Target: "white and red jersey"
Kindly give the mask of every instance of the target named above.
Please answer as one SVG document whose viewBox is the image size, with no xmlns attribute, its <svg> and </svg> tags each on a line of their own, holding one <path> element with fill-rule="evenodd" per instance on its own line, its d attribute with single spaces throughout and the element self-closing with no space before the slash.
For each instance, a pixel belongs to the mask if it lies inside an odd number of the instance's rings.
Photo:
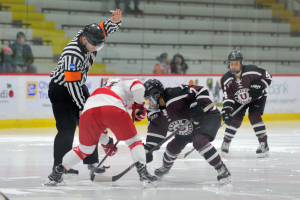
<svg viewBox="0 0 300 200">
<path fill-rule="evenodd" d="M 134 80 L 129 80 L 121 81 L 112 85 L 113 86 L 107 86 L 100 88 L 96 89 L 91 95 L 85 103 L 83 113 L 87 110 L 93 108 L 103 106 L 114 106 L 119 108 L 125 111 L 127 111 L 128 107 L 134 102 L 139 103 L 137 104 L 142 104 L 144 100 L 144 95 L 145 89 L 143 84 L 140 80 L 136 79 L 132 79 Z"/>
</svg>

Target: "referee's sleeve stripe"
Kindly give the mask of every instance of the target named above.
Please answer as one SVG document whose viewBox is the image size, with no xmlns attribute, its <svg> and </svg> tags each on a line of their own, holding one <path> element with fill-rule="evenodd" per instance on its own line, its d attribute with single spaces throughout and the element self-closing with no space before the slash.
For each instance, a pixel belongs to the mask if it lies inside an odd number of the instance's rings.
<svg viewBox="0 0 300 200">
<path fill-rule="evenodd" d="M 64 60 L 64 70 L 68 70 L 68 66 L 67 57 L 65 57 Z"/>
<path fill-rule="evenodd" d="M 76 82 L 67 82 L 68 88 L 71 95 L 73 99 L 79 108 L 80 109 L 84 108 L 83 107 L 83 99 L 79 98 L 82 96 L 80 94 L 78 95 L 79 94 L 75 92 L 79 92 L 77 88 L 76 90 L 76 84 L 79 84 Z M 82 92 L 81 89 L 80 91 Z"/>
<path fill-rule="evenodd" d="M 73 82 L 74 87 L 76 91 L 76 94 L 77 98 L 79 101 L 80 106 L 78 107 L 83 108 L 84 103 L 84 99 L 82 90 L 78 83 L 79 82 Z"/>
</svg>

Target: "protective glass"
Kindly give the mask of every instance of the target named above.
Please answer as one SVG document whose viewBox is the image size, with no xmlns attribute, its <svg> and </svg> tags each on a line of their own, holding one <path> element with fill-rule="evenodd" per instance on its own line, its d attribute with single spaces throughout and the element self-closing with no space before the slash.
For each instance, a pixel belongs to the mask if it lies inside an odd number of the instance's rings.
<svg viewBox="0 0 300 200">
<path fill-rule="evenodd" d="M 146 104 L 145 102 L 145 107 L 148 111 L 152 111 L 160 109 L 159 108 L 159 103 L 151 96 L 147 96 L 146 98 L 145 96 Z M 157 95 L 154 96 L 159 97 L 158 93 Z"/>
<path fill-rule="evenodd" d="M 98 51 L 102 49 L 104 45 L 104 42 L 100 43 L 100 44 L 95 46 L 88 42 L 88 40 L 86 40 L 86 45 L 90 47 L 89 48 L 93 50 L 94 51 Z"/>
</svg>

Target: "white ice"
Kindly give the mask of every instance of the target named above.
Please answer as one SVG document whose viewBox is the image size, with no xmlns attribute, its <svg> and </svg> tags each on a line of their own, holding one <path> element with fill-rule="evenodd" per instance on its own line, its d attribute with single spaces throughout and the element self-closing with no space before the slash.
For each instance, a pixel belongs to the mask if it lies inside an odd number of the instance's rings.
<svg viewBox="0 0 300 200">
<path fill-rule="evenodd" d="M 39 200 L 57 199 L 88 200 L 96 199 L 115 200 L 132 199 L 179 200 L 186 199 L 190 200 L 194 199 L 201 200 L 209 199 L 232 200 L 256 199 L 263 200 L 273 199 L 284 200 L 291 200 L 300 199 L 300 121 L 288 121 L 284 122 L 266 122 L 270 152 L 270 158 L 257 158 L 255 152 L 258 146 L 258 141 L 249 123 L 244 123 L 237 133 L 230 147 L 229 157 L 222 158 L 232 175 L 233 184 L 223 185 L 217 182 L 217 173 L 203 158 L 199 153 L 194 152 L 184 159 L 176 161 L 169 174 L 157 182 L 158 188 L 143 188 L 140 182 L 135 168 L 115 182 L 108 183 L 90 182 L 89 172 L 86 166 L 81 163 L 73 167 L 80 171 L 78 179 L 65 179 L 65 186 L 46 187 L 42 185 L 50 174 L 53 163 L 53 142 L 56 131 L 54 128 L 34 129 L 0 129 L 0 191 L 12 200 L 22 199 Z M 118 146 L 120 151 L 114 156 L 109 158 L 104 162 L 110 164 L 111 168 L 107 170 L 106 175 L 117 175 L 127 168 L 132 162 L 128 147 L 121 141 Z M 161 166 L 165 144 L 160 150 L 154 153 L 154 161 L 148 165 L 149 172 L 153 174 L 154 170 Z M 222 126 L 213 144 L 219 151 L 225 130 Z M 144 142 L 146 134 L 146 126 L 138 126 L 138 130 Z M 101 146 L 99 147 L 100 160 L 105 156 Z M 189 145 L 182 152 L 190 151 L 193 147 Z M 74 145 L 78 144 L 78 135 L 75 135 Z"/>
</svg>

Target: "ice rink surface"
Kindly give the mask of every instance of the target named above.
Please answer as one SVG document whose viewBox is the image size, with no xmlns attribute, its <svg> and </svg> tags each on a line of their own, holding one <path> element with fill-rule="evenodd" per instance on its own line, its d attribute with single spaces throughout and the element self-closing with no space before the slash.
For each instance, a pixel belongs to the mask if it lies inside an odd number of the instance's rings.
<svg viewBox="0 0 300 200">
<path fill-rule="evenodd" d="M 266 122 L 270 152 L 270 158 L 257 158 L 255 152 L 258 146 L 258 141 L 249 123 L 244 123 L 237 133 L 230 147 L 229 157 L 222 158 L 232 175 L 232 184 L 223 185 L 217 182 L 217 173 L 203 158 L 198 152 L 194 152 L 184 159 L 176 160 L 169 174 L 157 182 L 158 188 L 144 188 L 138 179 L 138 175 L 135 168 L 115 182 L 105 183 L 90 182 L 89 172 L 86 166 L 81 163 L 73 168 L 79 170 L 79 175 L 77 179 L 66 177 L 64 186 L 57 186 L 51 187 L 42 185 L 50 174 L 53 163 L 52 148 L 56 129 L 52 128 L 36 129 L 0 129 L 0 191 L 12 200 L 22 199 L 39 200 L 57 199 L 69 200 L 92 200 L 96 199 L 115 200 L 153 199 L 176 200 L 191 199 L 204 200 L 232 200 L 257 199 L 300 200 L 300 121 L 288 121 L 284 122 Z M 109 158 L 104 162 L 110 164 L 111 168 L 104 174 L 112 176 L 120 173 L 133 163 L 129 148 L 121 141 L 118 146 L 120 151 L 114 156 Z M 162 157 L 165 148 L 165 144 L 160 150 L 154 153 L 154 161 L 148 165 L 149 172 L 153 174 L 154 170 L 162 165 Z M 213 144 L 219 151 L 224 133 L 225 127 L 222 126 Z M 146 135 L 146 126 L 138 126 L 138 130 L 144 142 Z M 101 160 L 105 155 L 100 145 L 99 151 Z M 184 153 L 192 149 L 190 143 L 183 151 Z M 74 145 L 78 145 L 78 135 L 76 135 Z"/>
</svg>

